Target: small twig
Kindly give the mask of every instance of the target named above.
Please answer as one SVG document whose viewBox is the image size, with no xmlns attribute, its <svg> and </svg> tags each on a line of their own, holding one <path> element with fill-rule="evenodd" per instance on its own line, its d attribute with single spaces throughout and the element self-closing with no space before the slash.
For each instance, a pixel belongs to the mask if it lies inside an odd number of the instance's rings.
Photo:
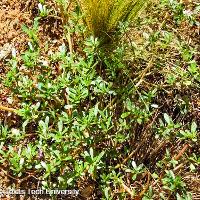
<svg viewBox="0 0 200 200">
<path fill-rule="evenodd" d="M 190 145 L 186 144 L 185 145 L 182 150 L 178 153 L 178 155 L 174 157 L 174 160 L 179 160 L 180 158 L 185 152 L 189 146 Z"/>
<path fill-rule="evenodd" d="M 150 173 L 148 170 L 147 175 L 148 175 L 147 180 L 146 186 L 144 188 L 140 193 L 139 195 L 134 198 L 134 200 L 141 200 L 144 195 L 148 189 L 149 188 L 150 180 Z"/>
<path fill-rule="evenodd" d="M 24 13 L 27 8 L 28 8 L 30 3 L 31 3 L 32 0 L 28 0 L 25 5 L 25 6 L 21 12 Z M 31 9 L 30 8 L 30 10 L 31 10 Z"/>
<path fill-rule="evenodd" d="M 147 134 L 142 141 L 137 147 L 134 151 L 133 151 L 123 160 L 122 164 L 119 164 L 115 166 L 115 169 L 118 169 L 119 168 L 129 160 L 141 147 L 145 142 L 147 137 L 149 136 Z M 153 119 L 150 124 L 149 123 L 143 133 L 144 135 L 146 132 L 155 121 L 158 115 L 158 113 L 156 113 Z"/>
<path fill-rule="evenodd" d="M 153 62 L 152 63 L 153 59 L 151 57 L 151 60 L 149 62 L 147 66 L 143 71 L 141 75 L 141 77 L 139 81 L 135 86 L 136 87 L 137 87 L 142 83 L 144 78 L 148 71 L 152 66 Z"/>
<path fill-rule="evenodd" d="M 133 198 L 133 193 L 129 187 L 127 186 L 122 182 L 121 184 L 123 188 L 126 192 L 130 194 L 131 198 Z"/>
<path fill-rule="evenodd" d="M 175 172 L 184 166 L 184 163 L 181 163 L 181 164 L 174 168 L 173 171 Z"/>
<path fill-rule="evenodd" d="M 17 181 L 18 183 L 19 181 L 19 179 L 12 176 L 4 169 L 2 168 L 4 167 L 0 166 L 0 170 L 6 175 L 10 178 Z"/>
<path fill-rule="evenodd" d="M 62 20 L 62 17 L 61 17 L 54 15 L 48 15 L 47 18 L 54 18 L 58 20 Z"/>
<path fill-rule="evenodd" d="M 187 149 L 189 146 L 190 145 L 186 144 L 185 145 L 182 150 L 178 153 L 179 154 L 172 159 L 176 160 L 179 160 L 184 153 Z M 169 166 L 167 165 L 165 165 L 159 178 L 156 182 L 153 183 L 153 187 L 157 182 L 161 181 L 162 177 L 163 179 L 165 169 Z M 176 171 L 178 169 L 180 169 L 178 168 L 183 166 L 181 165 L 177 166 L 174 170 Z"/>
<path fill-rule="evenodd" d="M 36 179 L 37 180 L 39 179 L 32 174 L 30 174 L 28 175 L 27 176 L 23 178 L 18 180 L 18 185 L 20 186 L 22 182 L 26 181 L 27 180 L 32 177 Z"/>
<path fill-rule="evenodd" d="M 147 175 L 147 181 L 146 185 L 143 190 L 143 191 L 140 192 L 139 196 L 142 198 L 144 194 L 145 194 L 149 187 L 150 181 L 150 173 L 148 170 Z"/>
<path fill-rule="evenodd" d="M 69 105 L 70 104 L 68 96 L 68 95 L 64 90 L 64 100 L 67 105 Z M 72 115 L 72 109 L 70 108 L 68 109 L 66 109 L 67 114 L 70 116 Z"/>
<path fill-rule="evenodd" d="M 73 51 L 72 38 L 69 31 L 68 31 L 67 35 L 67 39 L 69 47 L 70 55 L 71 57 L 73 55 Z"/>
<path fill-rule="evenodd" d="M 10 112 L 15 112 L 15 114 L 17 110 L 15 109 L 3 106 L 0 105 L 0 110 L 2 110 Z"/>
<path fill-rule="evenodd" d="M 158 152 L 159 152 L 162 147 L 163 149 L 163 145 L 164 146 L 168 143 L 170 142 L 167 141 L 163 141 L 159 144 L 158 145 L 150 154 L 149 157 L 150 158 Z"/>
</svg>

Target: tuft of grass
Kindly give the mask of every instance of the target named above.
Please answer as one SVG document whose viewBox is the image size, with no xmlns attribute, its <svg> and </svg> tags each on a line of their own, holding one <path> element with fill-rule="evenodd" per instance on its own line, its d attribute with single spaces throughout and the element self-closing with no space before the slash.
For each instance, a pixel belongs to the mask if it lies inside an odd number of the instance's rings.
<svg viewBox="0 0 200 200">
<path fill-rule="evenodd" d="M 124 22 L 132 20 L 139 14 L 149 0 L 78 0 L 80 6 L 84 15 L 84 21 L 88 28 L 90 33 L 91 33 L 96 37 L 103 39 L 110 37 L 116 30 L 118 26 L 119 22 Z"/>
</svg>

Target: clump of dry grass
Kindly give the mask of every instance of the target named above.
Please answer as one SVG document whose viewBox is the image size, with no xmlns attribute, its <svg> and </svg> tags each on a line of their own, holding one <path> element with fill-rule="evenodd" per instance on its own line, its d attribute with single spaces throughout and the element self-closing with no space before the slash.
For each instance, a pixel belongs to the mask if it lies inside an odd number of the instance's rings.
<svg viewBox="0 0 200 200">
<path fill-rule="evenodd" d="M 91 33 L 96 37 L 103 38 L 115 32 L 119 22 L 123 22 L 125 21 L 134 19 L 144 7 L 149 0 L 78 0 L 80 6 L 84 14 L 84 19 L 90 33 Z"/>
</svg>

